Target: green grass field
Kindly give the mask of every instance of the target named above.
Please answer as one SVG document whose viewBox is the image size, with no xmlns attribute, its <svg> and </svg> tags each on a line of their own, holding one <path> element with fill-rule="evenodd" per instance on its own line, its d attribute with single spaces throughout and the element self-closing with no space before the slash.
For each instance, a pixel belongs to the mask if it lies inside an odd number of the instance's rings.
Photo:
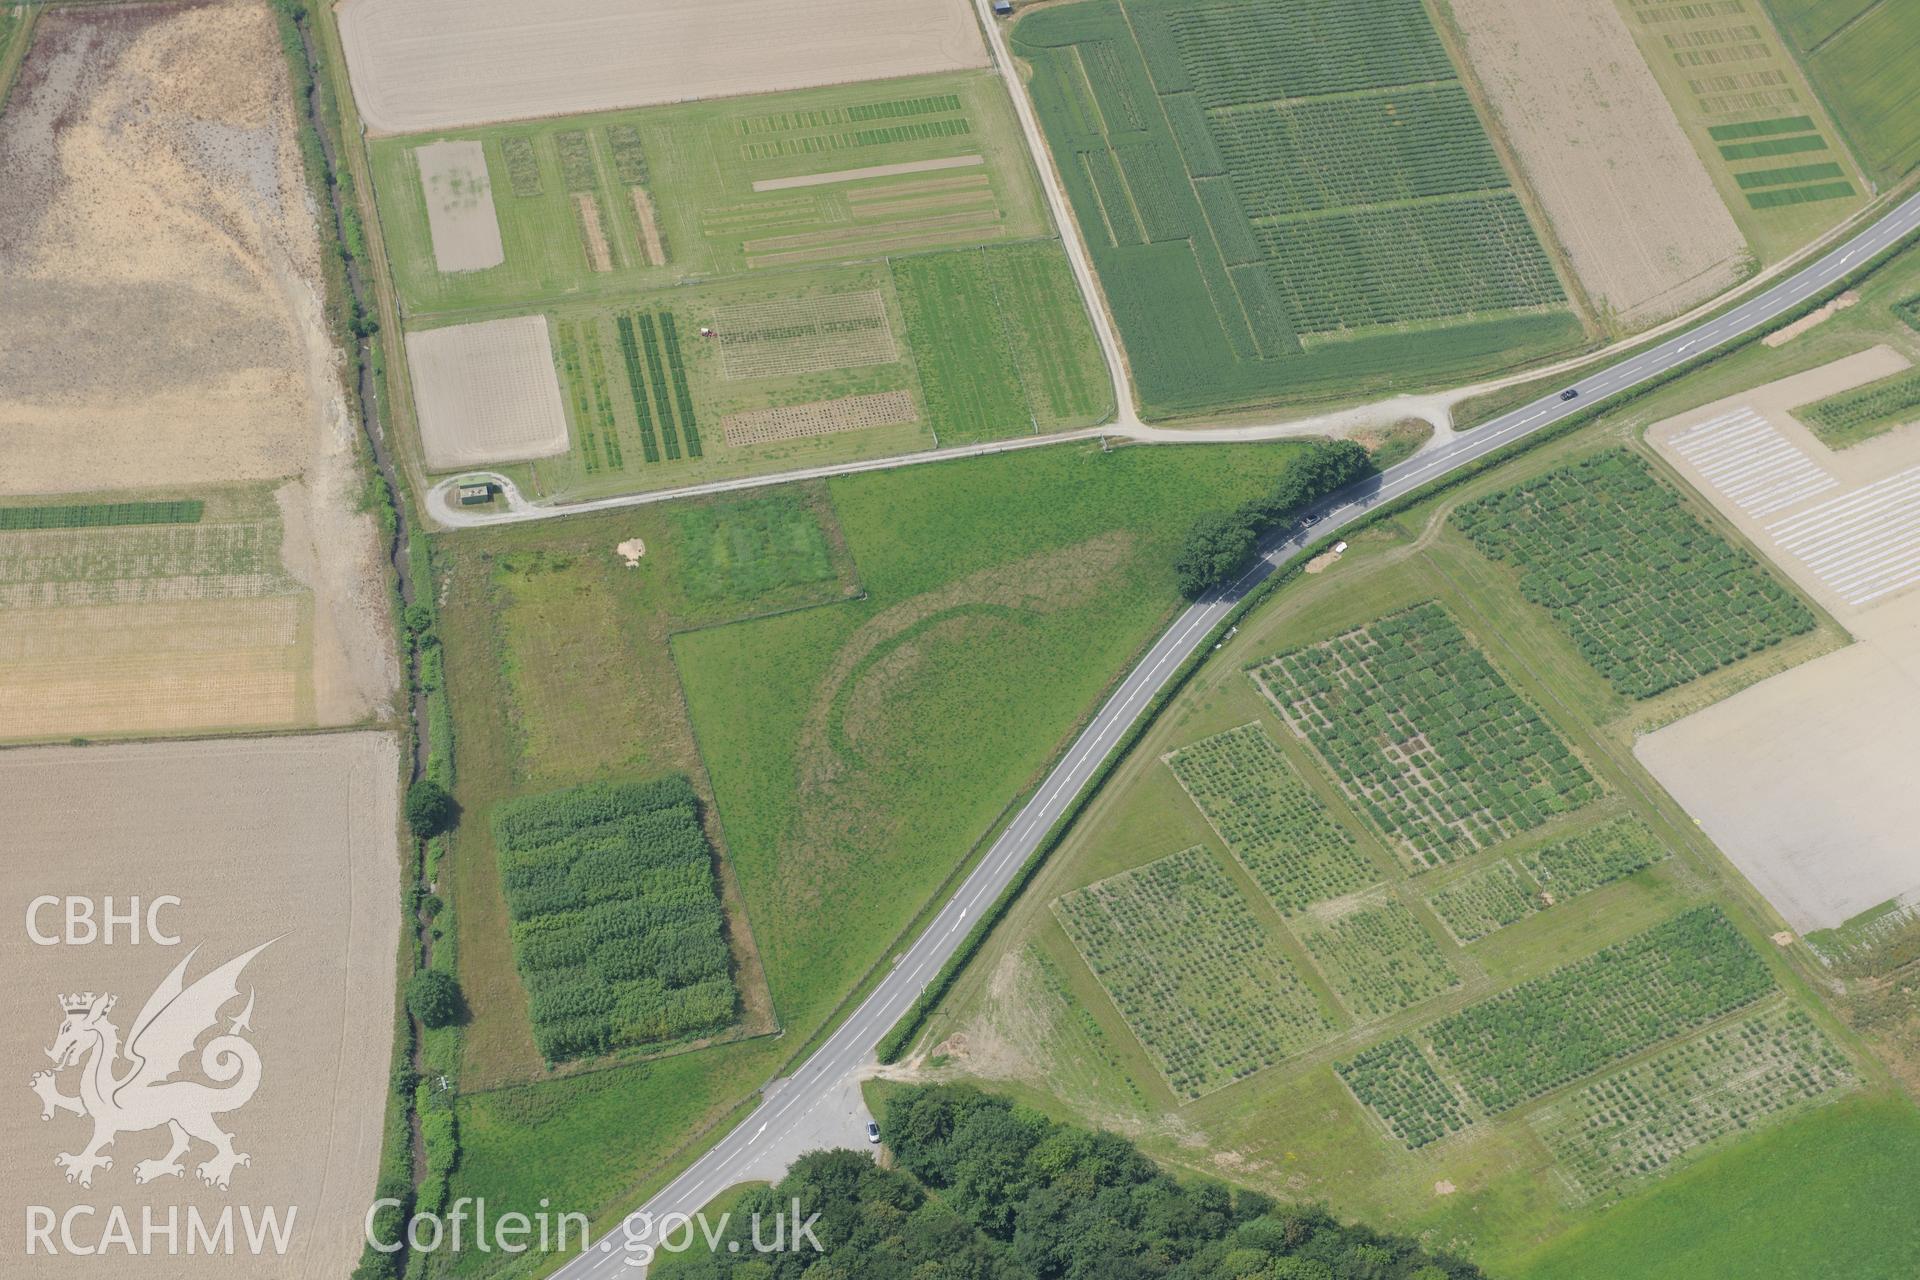
<svg viewBox="0 0 1920 1280">
<path fill-rule="evenodd" d="M 1740 1280 L 1763 1275 L 1791 1276 L 1799 1280 L 1904 1280 L 1920 1272 L 1920 1223 L 1909 1210 L 1920 1193 L 1920 1113 L 1910 1101 L 1882 1097 L 1822 1109 L 1695 1165 L 1523 1261 L 1516 1260 L 1504 1271 L 1522 1280 Z"/>
<path fill-rule="evenodd" d="M 1911 72 L 1920 55 L 1920 9 L 1899 0 L 1768 0 L 1777 20 L 1805 61 L 1811 77 L 1865 167 L 1884 187 L 1897 181 L 1920 162 L 1920 83 Z"/>
<path fill-rule="evenodd" d="M 1166 415 L 1224 406 L 1360 394 L 1515 364 L 1582 340 L 1563 290 L 1421 4 L 1395 0 L 1335 6 L 1252 3 L 1227 11 L 1190 2 L 1150 4 L 1089 0 L 1033 13 L 1014 27 L 1014 48 L 1033 67 L 1032 92 L 1059 170 L 1129 351 L 1144 413 Z"/>
<path fill-rule="evenodd" d="M 1262 489 L 1293 451 L 1284 445 L 1218 449 L 1069 447 L 837 479 L 832 499 L 867 596 L 858 602 L 681 634 L 673 645 L 691 713 L 784 1021 L 809 1028 L 859 979 L 1036 775 L 1071 725 L 1174 603 L 1170 548 L 1194 512 L 1245 498 Z"/>
</svg>

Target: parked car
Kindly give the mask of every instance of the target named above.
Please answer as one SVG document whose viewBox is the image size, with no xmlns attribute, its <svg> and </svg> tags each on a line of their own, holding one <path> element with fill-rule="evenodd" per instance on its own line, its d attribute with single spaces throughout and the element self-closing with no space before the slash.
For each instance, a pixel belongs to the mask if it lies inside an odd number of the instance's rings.
<svg viewBox="0 0 1920 1280">
<path fill-rule="evenodd" d="M 879 1125 L 875 1122 L 869 1121 L 866 1126 L 866 1134 L 868 1142 L 872 1144 L 878 1144 L 881 1139 Z"/>
</svg>

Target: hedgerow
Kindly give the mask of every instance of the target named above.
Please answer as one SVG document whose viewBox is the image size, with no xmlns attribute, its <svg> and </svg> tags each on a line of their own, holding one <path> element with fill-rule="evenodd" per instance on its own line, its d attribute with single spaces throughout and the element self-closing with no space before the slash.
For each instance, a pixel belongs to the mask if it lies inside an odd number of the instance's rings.
<svg viewBox="0 0 1920 1280">
<path fill-rule="evenodd" d="M 698 800 L 685 776 L 673 775 L 644 783 L 596 783 L 507 802 L 494 812 L 493 828 L 512 925 L 517 964 L 526 986 L 536 1045 L 550 1062 L 618 1049 L 717 1032 L 732 1021 L 738 1008 L 708 844 L 701 824 Z"/>
<path fill-rule="evenodd" d="M 1813 614 L 1742 551 L 1690 513 L 1673 490 L 1656 479 L 1645 462 L 1625 449 L 1611 449 L 1462 506 L 1452 519 L 1484 555 L 1519 567 L 1521 594 L 1550 612 L 1591 665 L 1621 694 L 1646 699 L 1814 628 Z"/>
</svg>

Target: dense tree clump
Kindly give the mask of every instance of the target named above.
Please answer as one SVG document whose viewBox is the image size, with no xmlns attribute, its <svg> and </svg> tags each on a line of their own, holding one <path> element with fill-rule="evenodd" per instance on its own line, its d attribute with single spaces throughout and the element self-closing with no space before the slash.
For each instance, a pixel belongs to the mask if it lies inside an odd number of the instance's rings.
<svg viewBox="0 0 1920 1280">
<path fill-rule="evenodd" d="M 406 984 L 405 999 L 409 1010 L 425 1027 L 434 1028 L 448 1026 L 458 1020 L 462 1001 L 457 983 L 451 975 L 438 970 L 420 970 Z"/>
<path fill-rule="evenodd" d="M 1343 440 L 1321 444 L 1304 457 L 1290 464 L 1268 492 L 1243 504 L 1230 513 L 1209 512 L 1198 517 L 1184 539 L 1174 563 L 1179 588 L 1189 599 L 1233 582 L 1250 566 L 1262 537 L 1296 519 L 1310 503 L 1363 477 L 1372 468 L 1366 451 L 1355 442 Z"/>
<path fill-rule="evenodd" d="M 455 806 L 452 796 L 439 784 L 428 779 L 423 779 L 412 784 L 405 797 L 404 810 L 409 829 L 418 837 L 427 838 L 443 833 L 451 827 L 455 814 Z"/>
<path fill-rule="evenodd" d="M 985 1280 L 1480 1280 L 1481 1272 L 1470 1263 L 1425 1252 L 1415 1242 L 1340 1223 L 1321 1209 L 1279 1206 L 1261 1194 L 1205 1181 L 1182 1186 L 1122 1137 L 1052 1122 L 1038 1112 L 966 1087 L 938 1086 L 899 1093 L 885 1111 L 885 1130 L 896 1168 L 878 1168 L 863 1152 L 833 1151 L 805 1155 L 779 1185 L 746 1193 L 711 1253 L 702 1240 L 686 1253 L 662 1256 L 662 1280 Z M 796 1199 L 801 1219 L 820 1213 L 811 1230 L 821 1244 L 757 1253 L 750 1238 L 753 1215 L 759 1214 L 762 1243 L 772 1241 L 775 1214 L 785 1214 L 790 1233 Z"/>
</svg>

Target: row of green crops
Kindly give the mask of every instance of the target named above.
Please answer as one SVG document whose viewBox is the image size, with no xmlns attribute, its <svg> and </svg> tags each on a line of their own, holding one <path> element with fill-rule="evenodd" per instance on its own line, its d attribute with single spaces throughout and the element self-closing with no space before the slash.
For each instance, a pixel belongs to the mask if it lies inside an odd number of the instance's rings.
<svg viewBox="0 0 1920 1280">
<path fill-rule="evenodd" d="M 1428 896 L 1428 904 L 1461 944 L 1472 943 L 1553 903 L 1561 903 L 1634 874 L 1665 859 L 1669 853 L 1637 817 L 1629 813 L 1519 855 L 1525 874 L 1504 858 L 1457 879 Z"/>
<path fill-rule="evenodd" d="M 1920 420 L 1920 369 L 1909 369 L 1796 409 L 1794 413 L 1818 436 L 1831 447 L 1842 448 L 1881 433 L 1891 428 Z"/>
<path fill-rule="evenodd" d="M 1484 555 L 1519 567 L 1521 594 L 1550 613 L 1591 664 L 1622 694 L 1645 699 L 1811 630 L 1817 623 L 1809 609 L 1745 553 L 1693 515 L 1637 454 L 1613 448 L 1460 507 L 1452 519 Z"/>
<path fill-rule="evenodd" d="M 1770 969 L 1717 906 L 1699 906 L 1621 943 L 1469 1007 L 1427 1028 L 1436 1058 L 1486 1113 L 1497 1114 L 1647 1047 L 1749 1004 L 1776 989 Z"/>
<path fill-rule="evenodd" d="M 1296 913 L 1309 904 L 1350 894 L 1379 880 L 1379 874 L 1348 832 L 1333 819 L 1319 799 L 1311 792 L 1260 724 L 1253 723 L 1205 738 L 1167 756 L 1167 762 L 1178 780 L 1255 882 L 1282 913 Z"/>
<path fill-rule="evenodd" d="M 1252 677 L 1296 730 L 1313 743 L 1343 787 L 1389 841 L 1400 843 L 1413 870 L 1422 870 L 1523 832 L 1599 797 L 1600 786 L 1547 721 L 1506 682 L 1438 604 L 1426 603 L 1312 646 L 1281 654 L 1255 667 Z"/>
<path fill-rule="evenodd" d="M 1260 926 L 1249 903 L 1206 849 L 1195 847 L 1090 885 L 1058 899 L 1052 908 L 1073 943 L 1177 1096 L 1189 1100 L 1267 1067 L 1323 1037 L 1332 1028 L 1317 999 Z"/>
<path fill-rule="evenodd" d="M 1325 922 L 1305 921 L 1298 926 L 1301 939 L 1343 1003 L 1360 1019 L 1381 1018 L 1459 986 L 1461 980 L 1426 929 L 1404 904 L 1392 899 L 1365 906 Z"/>
<path fill-rule="evenodd" d="M 1634 1180 L 1659 1173 L 1693 1151 L 1732 1133 L 1750 1130 L 1772 1116 L 1850 1085 L 1855 1078 L 1846 1057 L 1801 1009 L 1787 1006 L 1766 1010 L 1731 1026 L 1716 1028 L 1635 1065 L 1592 1082 L 1532 1119 L 1577 1199 L 1586 1200 L 1615 1193 Z"/>
<path fill-rule="evenodd" d="M 196 523 L 201 519 L 204 505 L 199 499 L 33 506 L 0 507 L 0 531 L 17 531 L 115 526 Z"/>
<path fill-rule="evenodd" d="M 734 1021 L 737 1004 L 709 847 L 692 787 L 683 775 L 671 775 L 646 783 L 598 783 L 511 800 L 494 810 L 492 823 L 510 915 L 517 968 L 527 989 L 535 1042 L 548 1062 L 714 1033 Z"/>
<path fill-rule="evenodd" d="M 1350 1060 L 1335 1062 L 1336 1072 L 1362 1105 L 1373 1111 L 1395 1138 L 1414 1150 L 1464 1129 L 1473 1122 L 1457 1089 L 1445 1082 L 1412 1038 L 1401 1036 L 1373 1046 Z"/>
</svg>

